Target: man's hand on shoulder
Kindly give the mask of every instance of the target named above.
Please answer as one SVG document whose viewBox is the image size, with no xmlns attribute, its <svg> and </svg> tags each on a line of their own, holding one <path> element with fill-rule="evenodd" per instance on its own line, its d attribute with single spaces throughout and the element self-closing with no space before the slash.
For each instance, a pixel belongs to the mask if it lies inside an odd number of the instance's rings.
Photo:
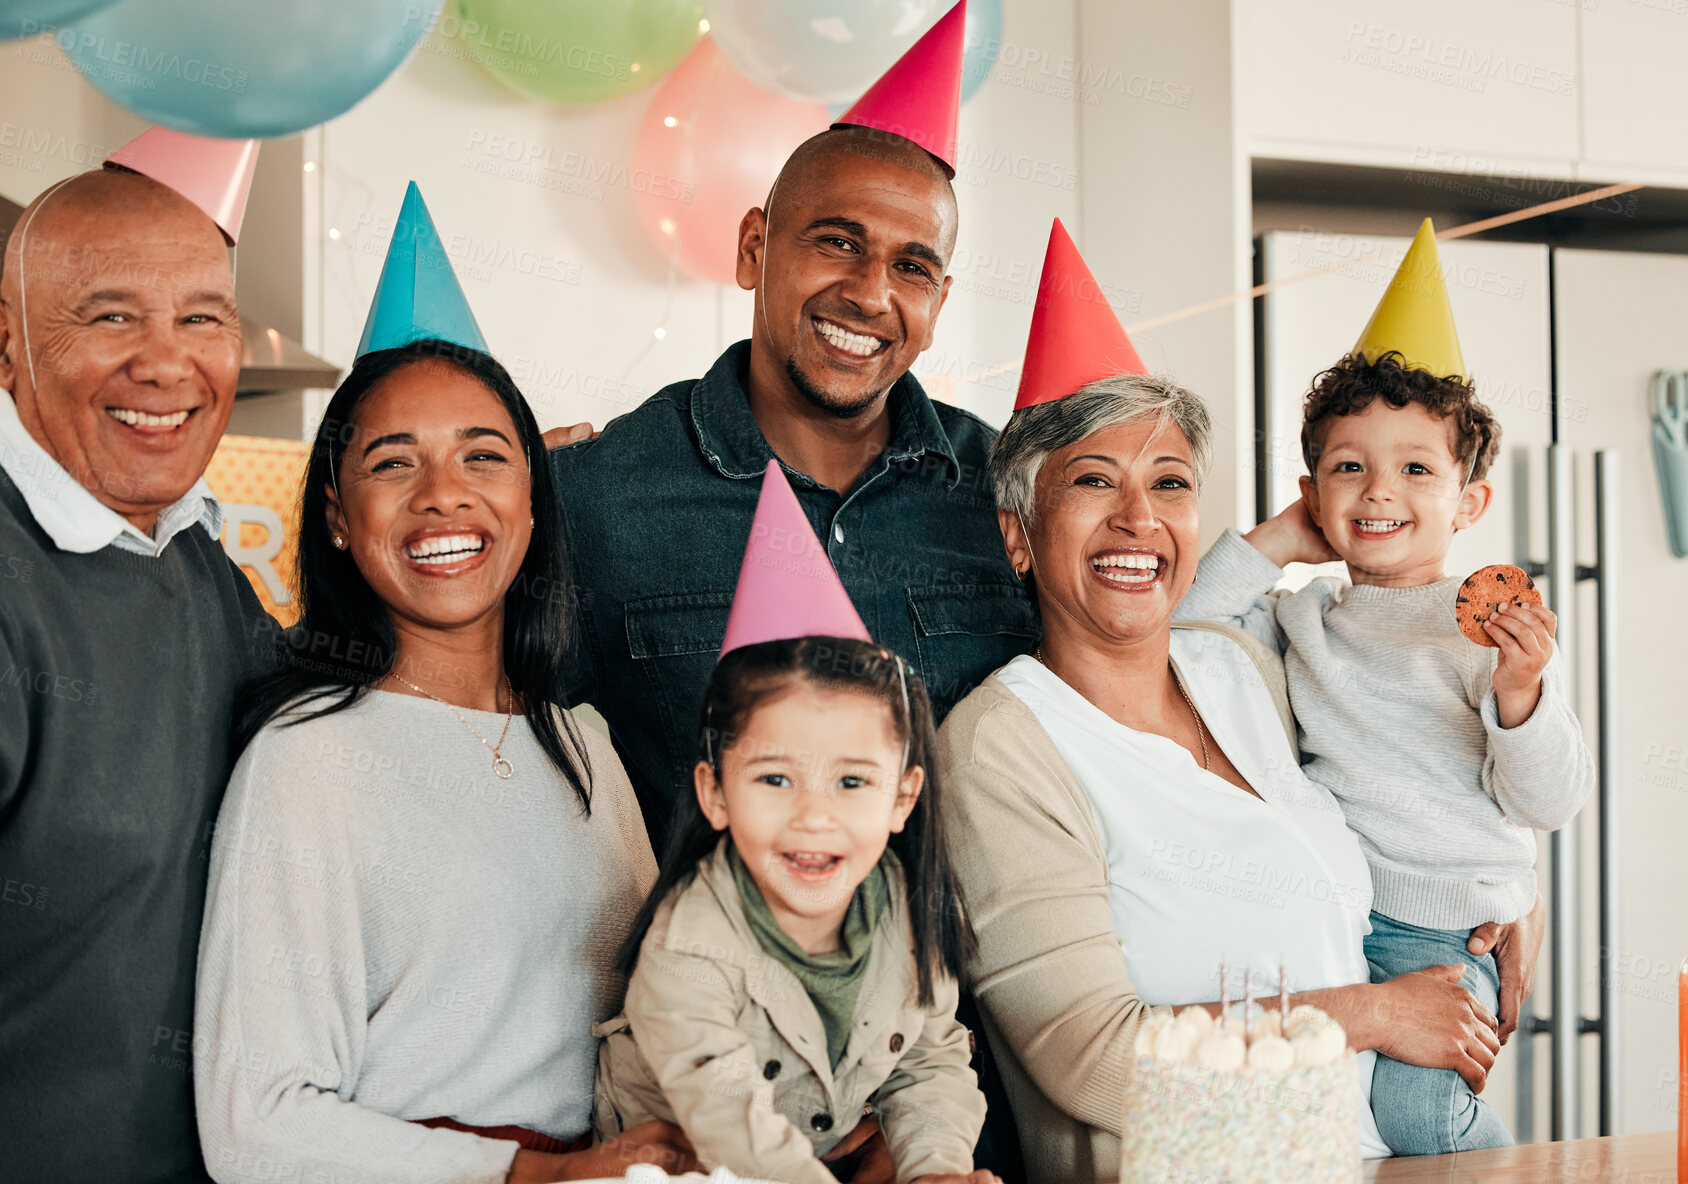
<svg viewBox="0 0 1688 1184">
<path fill-rule="evenodd" d="M 593 429 L 588 421 L 569 426 L 553 428 L 543 433 L 543 438 L 546 449 L 551 450 L 598 437 L 601 433 Z"/>
</svg>

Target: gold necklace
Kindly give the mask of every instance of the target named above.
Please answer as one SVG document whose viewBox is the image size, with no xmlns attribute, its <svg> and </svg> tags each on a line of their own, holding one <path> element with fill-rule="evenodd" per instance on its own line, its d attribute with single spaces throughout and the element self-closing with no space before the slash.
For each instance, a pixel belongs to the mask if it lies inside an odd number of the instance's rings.
<svg viewBox="0 0 1688 1184">
<path fill-rule="evenodd" d="M 514 775 L 513 764 L 501 754 L 501 748 L 507 736 L 514 710 L 513 688 L 506 673 L 505 680 L 509 706 L 497 746 L 487 741 L 453 705 L 394 672 L 391 676 L 417 692 L 447 707 L 458 719 L 493 755 L 492 772 L 501 779 L 509 779 Z"/>
<path fill-rule="evenodd" d="M 1186 689 L 1174 670 L 1173 671 L 1175 682 L 1189 710 L 1197 729 L 1202 758 L 1202 768 L 1210 772 L 1210 757 L 1205 735 L 1204 725 Z M 1033 659 L 1047 667 L 1042 652 L 1041 643 L 1034 650 Z"/>
<path fill-rule="evenodd" d="M 1204 770 L 1210 770 L 1210 763 L 1208 747 L 1205 737 L 1205 730 L 1200 717 L 1182 681 L 1175 670 L 1173 671 L 1175 682 L 1190 711 L 1192 719 L 1197 728 L 1202 757 L 1202 766 Z"/>
</svg>

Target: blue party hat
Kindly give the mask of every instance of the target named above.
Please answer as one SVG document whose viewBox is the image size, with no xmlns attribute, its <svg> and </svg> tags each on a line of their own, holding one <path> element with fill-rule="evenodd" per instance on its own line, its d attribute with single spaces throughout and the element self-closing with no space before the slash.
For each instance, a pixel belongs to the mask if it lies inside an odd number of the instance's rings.
<svg viewBox="0 0 1688 1184">
<path fill-rule="evenodd" d="M 490 352 L 457 279 L 417 185 L 412 181 L 408 186 L 356 356 L 360 358 L 370 352 L 401 347 L 416 341 L 435 338 L 482 352 Z"/>
</svg>

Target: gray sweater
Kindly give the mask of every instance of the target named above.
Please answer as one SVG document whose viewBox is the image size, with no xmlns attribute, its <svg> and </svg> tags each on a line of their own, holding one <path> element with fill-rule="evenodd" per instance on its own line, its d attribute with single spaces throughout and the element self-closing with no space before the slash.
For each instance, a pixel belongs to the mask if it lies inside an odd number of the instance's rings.
<svg viewBox="0 0 1688 1184">
<path fill-rule="evenodd" d="M 444 1116 L 472 1126 L 517 1125 L 569 1140 L 589 1131 L 598 1044 L 591 1027 L 619 1010 L 624 984 L 612 964 L 656 871 L 632 788 L 608 740 L 582 726 L 593 775 L 590 817 L 546 757 L 523 717 L 514 719 L 503 751 L 515 767 L 508 781 L 493 776 L 490 754 L 440 702 L 377 690 L 342 712 L 294 726 L 267 725 L 240 757 L 217 824 L 200 957 L 195 1077 L 206 1163 L 217 1180 L 355 1181 L 359 1184 L 492 1184 L 505 1179 L 517 1144 L 406 1122 Z M 497 738 L 505 716 L 464 710 L 481 735 Z"/>
<path fill-rule="evenodd" d="M 270 623 L 245 577 L 204 529 L 185 528 L 155 557 L 111 546 L 87 554 L 61 551 L 40 528 L 14 484 L 0 471 L 0 1182 L 139 1184 L 203 1180 L 192 1097 L 192 991 L 211 828 L 228 775 L 230 719 L 236 688 L 274 653 Z"/>
<path fill-rule="evenodd" d="M 1567 697 L 1563 661 L 1556 651 L 1544 671 L 1542 695 L 1531 717 L 1513 729 L 1502 728 L 1491 683 L 1499 651 L 1470 643 L 1458 630 L 1453 602 L 1463 576 L 1405 589 L 1355 585 L 1322 577 L 1297 592 L 1271 591 L 1284 572 L 1230 529 L 1201 561 L 1195 583 L 1176 611 L 1179 618 L 1225 620 L 1241 626 L 1283 653 L 1305 772 L 1339 799 L 1349 826 L 1359 835 L 1373 874 L 1375 911 L 1407 924 L 1452 930 L 1515 920 L 1529 910 L 1536 893 L 1534 829 L 1554 830 L 1572 819 L 1595 785 L 1594 765 Z"/>
</svg>

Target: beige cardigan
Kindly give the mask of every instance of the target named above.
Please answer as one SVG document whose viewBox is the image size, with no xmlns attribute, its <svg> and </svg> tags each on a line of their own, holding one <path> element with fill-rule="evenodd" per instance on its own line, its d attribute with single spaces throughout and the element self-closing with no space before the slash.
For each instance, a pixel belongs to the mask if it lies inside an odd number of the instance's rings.
<svg viewBox="0 0 1688 1184">
<path fill-rule="evenodd" d="M 1130 979 L 1110 904 L 1108 868 L 1087 796 L 1032 711 L 993 674 L 952 710 L 939 732 L 937 760 L 949 803 L 949 843 L 980 943 L 971 984 L 1015 1116 L 1029 1179 L 1037 1184 L 1085 1184 L 1118 1180 L 1121 1152 L 1119 1135 L 1126 1074 L 1144 1007 Z M 1251 637 L 1227 626 L 1179 622 L 1175 627 L 1208 629 L 1234 638 L 1259 666 L 1286 729 L 1294 735 L 1278 657 Z"/>
<path fill-rule="evenodd" d="M 819 1157 L 853 1129 L 868 1106 L 879 1121 L 899 1179 L 973 1171 L 973 1149 L 984 1120 L 985 1102 L 970 1068 L 970 1034 L 955 1018 L 959 984 L 945 976 L 934 982 L 934 1003 L 919 1005 L 904 876 L 894 855 L 884 857 L 890 900 L 876 927 L 849 1040 L 836 1071 L 830 1065 L 823 1023 L 801 983 L 784 965 L 764 954 L 746 921 L 723 844 L 700 864 L 697 876 L 658 907 L 627 990 L 624 1016 L 593 1029 L 606 1038 L 600 1050 L 595 1129 L 605 1139 L 653 1117 L 682 1127 L 706 1167 L 724 1166 L 738 1175 L 802 1184 L 837 1184 Z"/>
</svg>

